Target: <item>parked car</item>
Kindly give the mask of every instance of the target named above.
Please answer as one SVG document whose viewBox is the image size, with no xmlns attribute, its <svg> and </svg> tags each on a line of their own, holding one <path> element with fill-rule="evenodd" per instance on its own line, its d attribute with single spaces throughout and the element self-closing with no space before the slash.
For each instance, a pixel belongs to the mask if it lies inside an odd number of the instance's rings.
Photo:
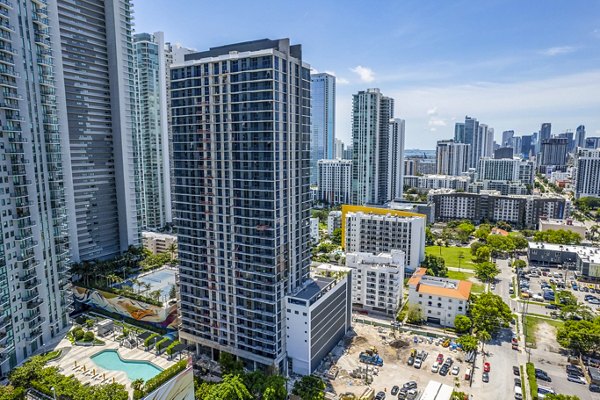
<svg viewBox="0 0 600 400">
<path fill-rule="evenodd" d="M 460 371 L 460 367 L 457 365 L 455 365 L 455 366 L 451 368 L 453 369 L 451 371 L 452 375 L 458 375 Z"/>
<path fill-rule="evenodd" d="M 403 389 L 409 390 L 411 389 L 415 389 L 417 388 L 417 384 L 416 381 L 408 381 L 410 382 L 406 382 L 403 386 Z"/>
<path fill-rule="evenodd" d="M 521 375 L 520 374 L 520 370 L 518 366 L 514 366 L 512 367 L 513 371 L 513 374 L 517 376 Z"/>
<path fill-rule="evenodd" d="M 439 373 L 440 375 L 445 376 L 448 374 L 450 367 L 448 364 L 443 364 L 441 368 L 440 369 Z"/>
<path fill-rule="evenodd" d="M 522 385 L 521 379 L 519 378 L 514 378 L 514 382 L 515 386 L 521 387 Z"/>
<path fill-rule="evenodd" d="M 414 361 L 414 365 L 413 366 L 418 369 L 420 369 L 422 365 L 422 360 L 419 358 L 418 358 Z"/>
<path fill-rule="evenodd" d="M 558 306 L 555 304 L 549 304 L 544 307 L 547 309 L 555 310 L 558 309 Z"/>
<path fill-rule="evenodd" d="M 548 382 L 552 382 L 552 379 L 544 372 L 541 373 L 536 371 L 535 375 L 537 379 L 539 379 Z"/>
<path fill-rule="evenodd" d="M 582 384 L 587 384 L 587 381 L 583 377 L 575 375 L 568 375 L 567 379 L 568 381 L 577 383 Z"/>
<path fill-rule="evenodd" d="M 443 363 L 444 357 L 442 353 L 439 353 L 437 356 L 436 361 L 441 364 Z"/>
<path fill-rule="evenodd" d="M 589 389 L 591 392 L 595 392 L 600 393 L 600 385 L 594 384 L 590 384 Z"/>
<path fill-rule="evenodd" d="M 439 371 L 440 364 L 436 361 L 435 364 L 434 362 L 431 368 L 431 372 L 434 373 L 438 373 Z"/>
<path fill-rule="evenodd" d="M 484 383 L 488 383 L 489 381 L 489 374 L 488 372 L 484 372 L 482 375 L 482 380 Z"/>
<path fill-rule="evenodd" d="M 391 395 L 395 396 L 397 395 L 400 388 L 398 387 L 400 386 L 394 385 L 391 390 Z"/>
<path fill-rule="evenodd" d="M 489 362 L 485 362 L 484 365 L 484 372 L 490 372 L 491 366 Z"/>
<path fill-rule="evenodd" d="M 584 376 L 582 371 L 579 367 L 572 365 L 567 365 L 566 368 L 567 373 L 570 375 Z"/>
<path fill-rule="evenodd" d="M 386 396 L 384 392 L 382 391 L 380 391 L 380 393 L 379 391 L 375 397 L 375 400 L 385 400 Z"/>
<path fill-rule="evenodd" d="M 412 366 L 414 364 L 415 358 L 416 357 L 411 356 L 409 357 L 407 362 L 408 366 Z"/>
</svg>

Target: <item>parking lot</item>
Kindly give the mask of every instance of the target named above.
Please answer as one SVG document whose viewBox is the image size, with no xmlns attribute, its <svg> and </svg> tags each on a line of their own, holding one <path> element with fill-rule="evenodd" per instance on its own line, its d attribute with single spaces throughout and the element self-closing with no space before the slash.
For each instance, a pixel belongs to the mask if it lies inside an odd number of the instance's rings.
<svg viewBox="0 0 600 400">
<path fill-rule="evenodd" d="M 435 380 L 459 389 L 468 393 L 473 393 L 476 398 L 481 398 L 477 395 L 482 393 L 476 388 L 486 384 L 481 382 L 481 365 L 475 374 L 473 388 L 469 388 L 469 382 L 464 379 L 466 370 L 473 365 L 462 360 L 465 355 L 462 351 L 443 346 L 442 339 L 428 339 L 423 336 L 418 336 L 415 344 L 415 336 L 410 334 L 395 334 L 389 329 L 355 323 L 354 328 L 357 334 L 347 348 L 336 364 L 339 371 L 337 378 L 330 381 L 336 394 L 351 392 L 359 396 L 368 385 L 376 392 L 383 391 L 389 395 L 394 385 L 401 387 L 407 382 L 412 381 L 417 382 L 417 391 L 422 392 L 430 380 Z M 372 377 L 372 384 L 366 385 L 364 375 L 367 365 L 359 361 L 359 354 L 374 346 L 383 360 L 383 367 L 369 366 L 369 373 Z M 449 356 L 453 361 L 452 367 L 458 367 L 458 373 L 454 376 L 451 368 L 445 376 L 432 372 L 432 366 L 436 361 L 438 354 L 442 354 L 445 361 Z M 407 362 L 413 349 L 419 352 L 426 351 L 428 354 L 420 368 L 409 366 Z M 490 380 L 494 381 L 494 375 L 503 374 L 498 370 L 490 371 Z M 352 377 L 361 375 L 358 370 L 362 371 L 363 377 Z"/>
</svg>

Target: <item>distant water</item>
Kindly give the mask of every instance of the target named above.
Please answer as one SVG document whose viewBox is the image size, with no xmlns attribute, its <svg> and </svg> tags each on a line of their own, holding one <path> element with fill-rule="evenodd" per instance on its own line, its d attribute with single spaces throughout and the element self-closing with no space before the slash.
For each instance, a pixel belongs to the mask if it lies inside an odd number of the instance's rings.
<svg viewBox="0 0 600 400">
<path fill-rule="evenodd" d="M 412 149 L 408 149 L 406 150 L 405 151 L 405 158 L 412 157 L 434 158 L 436 157 L 436 151 L 434 150 Z"/>
</svg>

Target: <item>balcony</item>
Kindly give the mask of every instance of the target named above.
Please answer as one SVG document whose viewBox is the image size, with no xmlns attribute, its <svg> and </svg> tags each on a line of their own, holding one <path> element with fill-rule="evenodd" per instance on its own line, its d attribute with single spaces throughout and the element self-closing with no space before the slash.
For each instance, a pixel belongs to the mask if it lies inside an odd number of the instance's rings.
<svg viewBox="0 0 600 400">
<path fill-rule="evenodd" d="M 37 299 L 27 302 L 27 305 L 26 305 L 29 310 L 35 309 L 41 305 L 42 301 L 41 299 L 37 298 Z"/>
<path fill-rule="evenodd" d="M 33 342 L 35 340 L 42 334 L 42 330 L 41 326 L 37 328 L 30 332 L 29 337 L 28 335 L 27 339 L 29 342 Z"/>
<path fill-rule="evenodd" d="M 24 296 L 20 299 L 25 302 L 33 302 L 34 300 L 39 298 L 39 292 L 35 289 L 33 290 L 25 296 Z"/>
<path fill-rule="evenodd" d="M 29 316 L 24 317 L 24 320 L 27 322 L 33 321 L 34 319 L 38 318 L 41 314 L 40 310 L 33 312 L 28 315 Z"/>
</svg>

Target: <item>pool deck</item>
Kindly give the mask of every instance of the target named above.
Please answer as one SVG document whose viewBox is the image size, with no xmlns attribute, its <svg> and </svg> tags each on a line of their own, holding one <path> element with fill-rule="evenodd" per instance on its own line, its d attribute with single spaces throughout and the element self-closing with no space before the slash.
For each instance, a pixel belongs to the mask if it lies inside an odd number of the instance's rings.
<svg viewBox="0 0 600 400">
<path fill-rule="evenodd" d="M 124 371 L 105 370 L 97 366 L 91 359 L 92 356 L 104 350 L 116 349 L 122 359 L 129 360 L 148 361 L 159 367 L 163 370 L 175 364 L 177 357 L 171 361 L 167 360 L 165 354 L 158 356 L 152 351 L 146 351 L 136 348 L 131 349 L 120 346 L 119 342 L 111 340 L 112 335 L 101 338 L 106 344 L 101 346 L 80 346 L 72 345 L 68 339 L 63 339 L 55 348 L 55 350 L 62 350 L 61 358 L 52 361 L 47 365 L 59 367 L 63 375 L 74 375 L 81 383 L 95 385 L 115 382 L 124 385 L 131 395 L 131 382 Z M 85 365 L 85 371 L 82 369 Z"/>
</svg>

